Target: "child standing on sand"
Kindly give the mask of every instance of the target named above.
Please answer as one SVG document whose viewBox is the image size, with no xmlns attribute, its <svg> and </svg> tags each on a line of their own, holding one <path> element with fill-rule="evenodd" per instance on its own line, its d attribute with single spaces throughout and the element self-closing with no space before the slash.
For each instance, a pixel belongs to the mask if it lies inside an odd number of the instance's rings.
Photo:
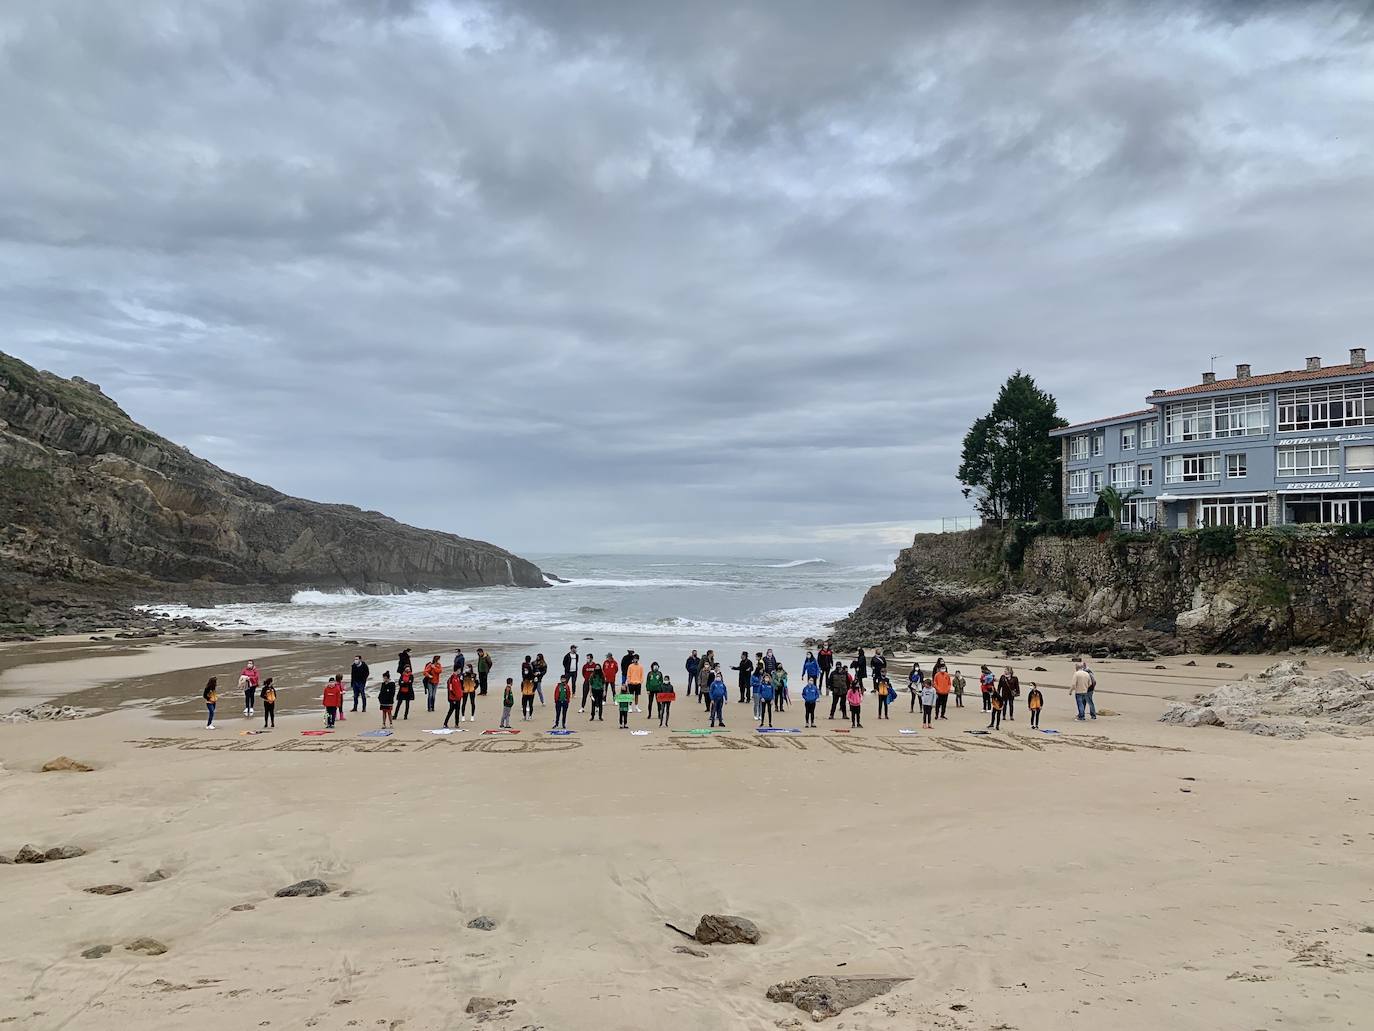
<svg viewBox="0 0 1374 1031">
<path fill-rule="evenodd" d="M 567 715 L 571 700 L 572 690 L 568 675 L 561 676 L 554 690 L 555 714 L 555 720 L 552 729 L 567 729 L 566 724 Z"/>
<path fill-rule="evenodd" d="M 589 721 L 604 721 L 604 705 L 607 688 L 607 682 L 602 667 L 597 666 L 592 672 L 588 681 L 588 686 L 590 694 L 591 710 Z"/>
<path fill-rule="evenodd" d="M 395 683 L 391 680 L 390 671 L 384 671 L 382 681 L 377 690 L 377 700 L 382 718 L 382 727 L 387 728 L 393 726 L 392 715 L 396 689 Z"/>
<path fill-rule="evenodd" d="M 759 685 L 754 693 L 755 707 L 758 713 L 758 722 L 761 727 L 766 724 L 770 729 L 773 725 L 772 719 L 774 704 L 775 688 L 771 674 L 765 672 L 759 680 Z"/>
<path fill-rule="evenodd" d="M 933 715 L 937 697 L 937 693 L 932 683 L 926 681 L 921 687 L 919 696 L 923 719 L 923 727 L 927 729 L 933 729 Z"/>
<path fill-rule="evenodd" d="M 460 721 L 465 708 L 468 712 L 468 722 L 475 721 L 476 706 L 479 684 L 479 680 L 473 665 L 468 664 L 464 673 L 463 682 L 463 698 L 460 706 L 459 715 Z"/>
<path fill-rule="evenodd" d="M 447 728 L 450 717 L 455 718 L 455 725 L 461 721 L 461 710 L 463 703 L 463 682 L 459 671 L 456 667 L 447 678 L 446 686 L 447 690 L 448 709 L 442 725 Z"/>
<path fill-rule="evenodd" d="M 619 714 L 619 729 L 628 729 L 628 718 L 631 702 L 633 695 L 627 693 L 623 687 L 622 692 L 616 696 L 616 701 Z"/>
<path fill-rule="evenodd" d="M 890 702 L 892 690 L 891 685 L 885 675 L 879 674 L 876 684 L 876 688 L 878 700 L 878 719 L 890 719 Z"/>
<path fill-rule="evenodd" d="M 275 716 L 276 690 L 274 686 L 274 678 L 268 676 L 262 686 L 261 697 L 264 710 L 264 729 L 275 728 Z"/>
<path fill-rule="evenodd" d="M 415 695 L 413 682 L 414 678 L 411 668 L 407 665 L 399 674 L 399 681 L 397 687 L 397 700 L 396 709 L 398 713 L 404 707 L 403 719 L 408 720 L 410 705 Z"/>
<path fill-rule="evenodd" d="M 956 669 L 953 678 L 952 685 L 956 708 L 962 708 L 964 691 L 966 683 L 961 671 Z"/>
<path fill-rule="evenodd" d="M 815 675 L 808 675 L 806 683 L 802 690 L 802 695 L 805 711 L 805 727 L 815 727 L 815 707 L 820 695 Z"/>
<path fill-rule="evenodd" d="M 217 729 L 214 725 L 214 717 L 218 698 L 217 693 L 217 677 L 210 677 L 203 691 L 203 697 L 207 710 L 207 720 L 206 729 Z"/>
<path fill-rule="evenodd" d="M 326 728 L 334 728 L 338 712 L 342 706 L 343 698 L 342 675 L 337 675 L 332 679 L 328 681 L 324 689 L 322 700 L 326 715 Z"/>
<path fill-rule="evenodd" d="M 990 722 L 987 729 L 1000 729 L 1003 706 L 1003 700 L 1000 692 L 994 690 L 989 694 L 990 716 Z"/>
<path fill-rule="evenodd" d="M 669 727 L 669 714 L 671 705 L 676 696 L 670 677 L 665 676 L 660 687 L 657 698 L 659 721 L 660 727 Z"/>
<path fill-rule="evenodd" d="M 1026 705 L 1031 714 L 1030 727 L 1037 730 L 1040 725 L 1040 715 L 1044 702 L 1044 696 L 1036 684 L 1032 681 L 1030 690 L 1026 699 Z"/>
<path fill-rule="evenodd" d="M 848 689 L 846 698 L 851 720 L 851 727 L 861 729 L 860 713 L 864 692 L 860 682 L 856 679 L 854 683 Z"/>
<path fill-rule="evenodd" d="M 522 721 L 532 720 L 535 689 L 535 684 L 532 673 L 522 679 L 521 692 Z"/>
<path fill-rule="evenodd" d="M 499 727 L 503 729 L 510 729 L 510 717 L 514 704 L 514 700 L 513 678 L 507 677 L 502 700 L 502 714 Z"/>
</svg>

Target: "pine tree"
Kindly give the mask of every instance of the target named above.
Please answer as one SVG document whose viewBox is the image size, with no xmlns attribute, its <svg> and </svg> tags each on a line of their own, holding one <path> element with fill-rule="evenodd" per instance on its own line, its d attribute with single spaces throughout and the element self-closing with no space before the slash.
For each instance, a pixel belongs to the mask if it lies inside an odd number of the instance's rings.
<svg viewBox="0 0 1374 1031">
<path fill-rule="evenodd" d="M 964 497 L 975 497 L 978 510 L 985 519 L 1001 522 L 1008 520 L 1031 520 L 1045 516 L 1057 516 L 1060 504 L 1060 446 L 1048 433 L 1067 424 L 1059 415 L 1056 398 L 1038 388 L 1033 378 L 1018 370 L 1003 386 L 990 413 L 974 422 L 964 440 L 958 478 L 964 486 Z"/>
</svg>

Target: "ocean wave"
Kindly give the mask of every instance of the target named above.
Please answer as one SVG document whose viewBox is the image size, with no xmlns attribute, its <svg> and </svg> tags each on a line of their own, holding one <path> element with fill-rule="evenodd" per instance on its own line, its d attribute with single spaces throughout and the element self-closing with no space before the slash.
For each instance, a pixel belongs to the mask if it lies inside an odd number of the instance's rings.
<svg viewBox="0 0 1374 1031">
<path fill-rule="evenodd" d="M 351 589 L 345 589 L 335 592 L 329 592 L 311 589 L 298 591 L 292 595 L 291 604 L 296 605 L 339 605 L 352 604 L 360 599 L 369 597 Z"/>
<path fill-rule="evenodd" d="M 822 558 L 810 558 L 806 559 L 800 559 L 779 563 L 774 563 L 762 564 L 759 568 L 783 569 L 787 569 L 813 565 L 829 565 L 828 561 Z"/>
<path fill-rule="evenodd" d="M 845 572 L 856 573 L 889 573 L 893 571 L 894 567 L 894 563 L 890 561 L 888 562 L 871 564 L 849 567 L 846 568 Z"/>
<path fill-rule="evenodd" d="M 566 587 L 603 587 L 626 588 L 679 586 L 684 587 L 730 587 L 736 585 L 728 581 L 707 580 L 688 578 L 669 578 L 650 577 L 639 579 L 591 578 L 569 578 Z"/>
</svg>

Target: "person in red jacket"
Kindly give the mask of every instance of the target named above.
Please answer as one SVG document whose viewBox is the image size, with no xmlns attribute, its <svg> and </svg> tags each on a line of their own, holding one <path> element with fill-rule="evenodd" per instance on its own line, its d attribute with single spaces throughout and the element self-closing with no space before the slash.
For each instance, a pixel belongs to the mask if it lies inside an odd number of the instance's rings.
<svg viewBox="0 0 1374 1031">
<path fill-rule="evenodd" d="M 599 667 L 593 656 L 589 652 L 587 660 L 580 669 L 582 680 L 581 699 L 579 713 L 585 713 L 592 675 Z"/>
<path fill-rule="evenodd" d="M 608 652 L 602 666 L 602 671 L 607 687 L 608 693 L 614 694 L 614 686 L 616 682 L 616 677 L 620 667 L 612 653 Z"/>
<path fill-rule="evenodd" d="M 342 675 L 337 675 L 327 683 L 323 693 L 323 703 L 326 713 L 326 724 L 327 728 L 333 728 L 339 711 L 342 707 L 343 699 Z"/>
<path fill-rule="evenodd" d="M 464 697 L 463 678 L 456 666 L 447 679 L 447 696 L 449 704 L 448 711 L 444 720 L 443 726 L 448 727 L 449 718 L 453 717 L 456 723 L 461 721 L 461 712 Z"/>
</svg>

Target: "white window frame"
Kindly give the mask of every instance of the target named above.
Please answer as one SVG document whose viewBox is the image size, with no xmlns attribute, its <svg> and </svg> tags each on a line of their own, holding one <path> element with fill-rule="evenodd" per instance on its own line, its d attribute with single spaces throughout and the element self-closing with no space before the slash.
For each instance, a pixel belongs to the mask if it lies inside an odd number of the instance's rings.
<svg viewBox="0 0 1374 1031">
<path fill-rule="evenodd" d="M 1103 489 L 1104 481 L 1104 474 L 1102 470 L 1091 470 L 1089 473 L 1090 487 L 1090 493 L 1096 494 Z"/>
<path fill-rule="evenodd" d="M 1132 427 L 1125 428 L 1120 431 L 1120 450 L 1124 452 L 1127 451 L 1132 451 L 1136 449 L 1137 429 L 1133 425 Z"/>
<path fill-rule="evenodd" d="M 1089 493 L 1089 486 L 1088 472 L 1086 469 L 1070 470 L 1068 490 L 1069 495 L 1085 495 Z"/>
<path fill-rule="evenodd" d="M 1216 482 L 1220 481 L 1220 452 L 1208 452 L 1165 456 L 1165 484 Z"/>
<path fill-rule="evenodd" d="M 1262 495 L 1204 498 L 1198 500 L 1198 521 L 1200 526 L 1234 526 L 1244 528 L 1262 527 L 1268 525 L 1268 499 Z"/>
<path fill-rule="evenodd" d="M 1137 482 L 1140 487 L 1148 487 L 1153 486 L 1154 480 L 1153 476 L 1154 470 L 1153 464 L 1139 464 L 1137 471 Z"/>
<path fill-rule="evenodd" d="M 1263 392 L 1250 394 L 1176 402 L 1165 407 L 1165 443 L 1176 443 L 1244 436 L 1256 436 L 1267 435 L 1269 431 L 1269 407 L 1267 397 Z"/>
<path fill-rule="evenodd" d="M 1248 476 L 1248 460 L 1246 451 L 1225 454 L 1225 471 L 1227 479 L 1242 478 Z M 1235 469 L 1238 464 L 1239 470 Z"/>
<path fill-rule="evenodd" d="M 1360 382 L 1295 388 L 1279 391 L 1276 396 L 1278 432 L 1290 432 L 1374 425 L 1374 380 L 1365 380 Z"/>
<path fill-rule="evenodd" d="M 1081 461 L 1086 460 L 1089 456 L 1089 437 L 1085 434 L 1070 437 L 1070 450 L 1069 455 L 1070 461 Z"/>
<path fill-rule="evenodd" d="M 1113 463 L 1109 468 L 1111 486 L 1120 491 L 1134 490 L 1136 486 L 1136 467 L 1133 462 Z"/>
<path fill-rule="evenodd" d="M 1157 447 L 1159 443 L 1159 424 L 1157 420 L 1151 420 L 1141 424 L 1138 445 L 1139 449 L 1144 449 Z"/>
<path fill-rule="evenodd" d="M 1353 445 L 1346 447 L 1343 456 L 1344 466 L 1347 473 L 1355 473 L 1374 472 L 1374 445 Z M 1352 459 L 1352 453 L 1368 454 L 1367 459 Z"/>
<path fill-rule="evenodd" d="M 1067 519 L 1076 519 L 1091 518 L 1095 510 L 1095 504 L 1073 504 L 1068 507 Z"/>
<path fill-rule="evenodd" d="M 1092 453 L 1093 457 L 1101 457 L 1105 451 L 1105 433 L 1092 434 Z"/>
<path fill-rule="evenodd" d="M 1304 478 L 1339 474 L 1341 459 L 1341 447 L 1334 443 L 1323 444 L 1278 446 L 1275 450 L 1276 478 Z"/>
</svg>

